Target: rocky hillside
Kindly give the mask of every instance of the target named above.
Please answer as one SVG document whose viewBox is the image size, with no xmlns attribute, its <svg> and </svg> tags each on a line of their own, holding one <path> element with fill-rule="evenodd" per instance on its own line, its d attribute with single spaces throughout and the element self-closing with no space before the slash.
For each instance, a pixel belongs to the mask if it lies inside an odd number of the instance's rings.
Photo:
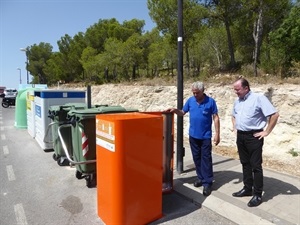
<svg viewBox="0 0 300 225">
<path fill-rule="evenodd" d="M 265 139 L 264 152 L 264 160 L 265 166 L 295 175 L 300 176 L 300 90 L 299 85 L 289 84 L 273 85 L 259 84 L 251 86 L 252 91 L 262 93 L 268 96 L 268 97 L 278 110 L 280 115 L 278 123 L 271 134 Z M 120 105 L 126 108 L 135 108 L 141 111 L 161 111 L 171 107 L 176 107 L 177 103 L 177 86 L 153 85 L 149 86 L 136 84 L 129 85 L 119 84 L 108 84 L 106 85 L 92 86 L 92 104 L 99 104 Z M 218 147 L 214 147 L 214 152 L 220 154 L 232 157 L 237 157 L 235 143 L 235 135 L 232 131 L 231 116 L 232 105 L 236 97 L 231 85 L 213 84 L 206 84 L 206 94 L 213 97 L 216 101 L 218 106 L 221 123 L 221 141 Z M 185 139 L 188 135 L 188 129 L 189 123 L 188 114 L 184 118 L 184 133 Z M 184 85 L 184 99 L 187 99 L 191 94 L 190 84 Z M 175 117 L 175 131 L 176 129 L 176 115 Z"/>
</svg>

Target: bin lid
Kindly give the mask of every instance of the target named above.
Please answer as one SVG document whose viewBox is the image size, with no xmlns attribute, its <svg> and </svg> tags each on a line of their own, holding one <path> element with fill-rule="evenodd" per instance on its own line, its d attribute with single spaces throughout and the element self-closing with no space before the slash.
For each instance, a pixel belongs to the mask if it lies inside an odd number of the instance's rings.
<svg viewBox="0 0 300 225">
<path fill-rule="evenodd" d="M 115 106 L 101 105 L 96 107 L 81 109 L 73 109 L 68 112 L 68 116 L 71 117 L 77 117 L 80 119 L 95 117 L 95 115 L 99 114 L 110 113 L 130 112 L 138 112 L 138 110 L 136 109 L 127 109 L 121 106 Z"/>
<path fill-rule="evenodd" d="M 87 108 L 87 105 L 84 103 L 67 103 L 63 105 L 54 105 L 50 106 L 48 112 L 48 116 L 49 118 L 54 119 L 55 116 L 63 116 L 65 119 L 67 116 L 67 114 L 70 110 L 75 109 L 83 109 Z"/>
<path fill-rule="evenodd" d="M 49 111 L 59 111 L 63 110 L 65 111 L 69 111 L 73 109 L 83 109 L 87 108 L 87 107 L 86 103 L 67 103 L 63 105 L 52 105 L 49 107 Z"/>
</svg>

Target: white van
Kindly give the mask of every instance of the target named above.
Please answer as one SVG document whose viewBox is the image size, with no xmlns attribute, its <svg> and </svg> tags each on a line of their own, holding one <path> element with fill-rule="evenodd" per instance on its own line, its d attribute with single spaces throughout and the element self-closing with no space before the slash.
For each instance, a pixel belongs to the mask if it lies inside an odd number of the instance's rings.
<svg viewBox="0 0 300 225">
<path fill-rule="evenodd" d="M 5 97 L 16 97 L 18 92 L 16 91 L 18 90 L 11 88 L 6 89 L 4 91 Z"/>
</svg>

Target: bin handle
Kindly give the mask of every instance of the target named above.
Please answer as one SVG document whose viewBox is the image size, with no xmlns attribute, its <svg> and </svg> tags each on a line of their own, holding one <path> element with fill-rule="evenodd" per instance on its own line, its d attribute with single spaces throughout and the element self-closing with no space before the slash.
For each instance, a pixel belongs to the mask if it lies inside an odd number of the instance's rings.
<svg viewBox="0 0 300 225">
<path fill-rule="evenodd" d="M 58 130 L 58 134 L 61 141 L 62 146 L 66 156 L 70 163 L 74 165 L 85 164 L 96 163 L 96 160 L 78 161 L 80 162 L 75 161 L 70 157 L 69 152 L 66 145 L 61 133 L 61 130 L 68 127 L 72 127 L 72 124 L 64 124 L 60 126 L 59 126 Z"/>
<path fill-rule="evenodd" d="M 96 104 L 95 106 L 96 108 L 103 107 L 108 107 L 110 105 L 106 104 L 99 104 L 101 105 Z"/>
<path fill-rule="evenodd" d="M 50 122 L 52 123 L 48 124 L 46 132 L 44 136 L 43 141 L 46 143 L 50 143 L 48 144 L 53 143 L 54 143 L 54 140 L 49 141 L 45 139 L 47 138 L 45 137 L 47 137 L 51 126 L 55 125 L 56 124 L 58 123 L 54 121 L 55 122 Z"/>
</svg>

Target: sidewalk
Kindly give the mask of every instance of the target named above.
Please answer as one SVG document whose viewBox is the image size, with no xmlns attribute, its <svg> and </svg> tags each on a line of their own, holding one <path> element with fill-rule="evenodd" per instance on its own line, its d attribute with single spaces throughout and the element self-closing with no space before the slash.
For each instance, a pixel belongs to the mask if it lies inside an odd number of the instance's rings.
<svg viewBox="0 0 300 225">
<path fill-rule="evenodd" d="M 257 207 L 249 208 L 247 204 L 251 197 L 234 198 L 231 193 L 238 191 L 243 187 L 242 176 L 242 169 L 239 160 L 228 158 L 213 154 L 214 181 L 213 186 L 213 191 L 211 195 L 207 197 L 202 196 L 202 187 L 196 189 L 193 185 L 196 175 L 194 164 L 191 157 L 189 146 L 185 143 L 184 171 L 180 175 L 174 170 L 174 182 L 173 187 L 176 192 L 185 196 L 194 202 L 210 209 L 228 219 L 238 224 L 274 224 L 283 225 L 300 224 L 300 177 L 291 176 L 264 168 L 264 184 L 263 203 Z M 174 161 L 174 167 L 176 171 L 176 161 Z"/>
</svg>

